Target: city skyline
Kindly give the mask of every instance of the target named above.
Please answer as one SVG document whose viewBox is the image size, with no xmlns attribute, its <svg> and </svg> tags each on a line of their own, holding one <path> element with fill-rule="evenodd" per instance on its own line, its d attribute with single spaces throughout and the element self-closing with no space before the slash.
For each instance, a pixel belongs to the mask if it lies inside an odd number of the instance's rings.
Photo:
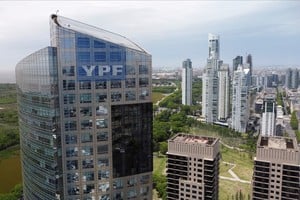
<svg viewBox="0 0 300 200">
<path fill-rule="evenodd" d="M 178 2 L 169 1 L 141 2 L 128 1 L 98 2 L 72 2 L 72 9 L 69 2 L 31 2 L 27 1 L 21 2 L 0 2 L 1 17 L 6 20 L 0 23 L 0 51 L 3 56 L 0 65 L 0 76 L 14 76 L 14 67 L 20 58 L 36 49 L 49 45 L 47 38 L 49 29 L 46 25 L 50 15 L 58 11 L 58 14 L 77 19 L 84 22 L 89 22 L 98 27 L 125 35 L 143 47 L 153 55 L 153 68 L 161 67 L 172 68 L 180 67 L 182 60 L 187 57 L 192 58 L 195 68 L 204 68 L 207 56 L 207 33 L 219 34 L 222 38 L 221 46 L 222 50 L 221 56 L 225 63 L 231 63 L 232 59 L 238 55 L 246 56 L 247 52 L 253 55 L 253 67 L 276 64 L 283 65 L 295 65 L 299 63 L 299 58 L 296 54 L 300 49 L 300 40 L 296 38 L 300 31 L 297 27 L 299 23 L 299 13 L 300 3 L 296 2 L 217 2 L 198 1 Z M 21 16 L 14 13 L 26 13 Z M 28 45 L 33 41 L 32 45 Z"/>
</svg>

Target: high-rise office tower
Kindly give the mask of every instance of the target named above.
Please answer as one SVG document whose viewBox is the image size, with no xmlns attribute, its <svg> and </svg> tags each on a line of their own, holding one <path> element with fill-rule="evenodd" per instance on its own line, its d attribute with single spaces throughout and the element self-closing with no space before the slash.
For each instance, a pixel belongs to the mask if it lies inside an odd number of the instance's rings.
<svg viewBox="0 0 300 200">
<path fill-rule="evenodd" d="M 254 159 L 254 170 L 252 182 L 252 200 L 264 200 L 266 199 L 273 200 L 279 199 L 284 200 L 296 200 L 300 199 L 300 150 L 297 143 L 296 138 L 272 137 L 264 137 L 260 136 L 257 143 L 257 147 L 256 156 Z"/>
<path fill-rule="evenodd" d="M 299 84 L 299 72 L 297 68 L 296 68 L 292 70 L 291 83 L 291 89 L 297 89 Z"/>
<path fill-rule="evenodd" d="M 123 36 L 56 15 L 51 15 L 50 19 L 51 35 L 51 47 L 44 48 L 28 56 L 17 64 L 16 71 L 20 125 L 21 156 L 23 171 L 23 181 L 24 199 L 28 200 L 79 199 L 86 200 L 91 199 L 152 199 L 152 113 L 151 90 L 151 55 L 134 43 Z"/>
<path fill-rule="evenodd" d="M 221 121 L 226 121 L 229 115 L 229 95 L 230 97 L 229 88 L 230 81 L 229 70 L 229 65 L 227 64 L 222 64 L 219 70 L 218 71 L 218 79 L 219 77 L 218 86 L 219 90 L 218 99 L 218 120 Z"/>
<path fill-rule="evenodd" d="M 248 120 L 249 116 L 249 109 L 248 88 L 247 81 L 249 69 L 243 69 L 243 66 L 240 65 L 236 71 L 234 72 L 232 88 L 233 88 L 232 101 L 232 117 L 231 128 L 232 128 L 237 131 L 241 132 L 245 132 L 246 130 Z"/>
<path fill-rule="evenodd" d="M 285 87 L 289 89 L 293 88 L 292 87 L 292 83 L 291 85 L 292 79 L 292 70 L 293 69 L 289 68 L 286 70 L 285 83 Z"/>
<path fill-rule="evenodd" d="M 218 200 L 218 186 L 219 164 L 220 155 L 219 150 L 219 138 L 206 137 L 195 135 L 177 134 L 168 141 L 167 164 L 167 200 L 187 200 L 191 199 L 208 200 Z"/>
<path fill-rule="evenodd" d="M 236 71 L 239 65 L 243 65 L 243 57 L 238 55 L 239 56 L 235 56 L 237 57 L 233 59 L 233 68 L 232 73 L 233 75 L 234 71 Z"/>
<path fill-rule="evenodd" d="M 275 94 L 266 94 L 264 98 L 263 108 L 262 119 L 262 124 L 261 135 L 264 136 L 274 136 L 275 134 L 276 115 L 276 98 Z"/>
<path fill-rule="evenodd" d="M 253 70 L 252 55 L 250 54 L 248 54 L 246 58 L 246 64 L 250 65 L 249 66 L 249 76 L 248 74 L 249 78 L 249 86 L 252 86 L 252 76 Z"/>
<path fill-rule="evenodd" d="M 185 105 L 192 105 L 192 79 L 193 74 L 192 63 L 190 59 L 186 59 L 188 60 L 183 61 L 182 68 L 182 104 Z"/>
<path fill-rule="evenodd" d="M 202 115 L 205 119 L 206 122 L 211 123 L 217 121 L 218 115 L 218 95 L 219 91 L 218 88 L 218 71 L 221 65 L 222 65 L 222 61 L 218 59 L 220 55 L 219 51 L 220 47 L 219 40 L 219 36 L 211 34 L 209 34 L 208 39 L 209 52 L 206 66 L 203 74 L 202 99 Z"/>
</svg>

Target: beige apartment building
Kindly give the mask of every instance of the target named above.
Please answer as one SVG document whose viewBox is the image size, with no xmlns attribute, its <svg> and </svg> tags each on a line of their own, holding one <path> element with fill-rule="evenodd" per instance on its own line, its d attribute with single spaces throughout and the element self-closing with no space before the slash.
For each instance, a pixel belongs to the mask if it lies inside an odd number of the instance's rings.
<svg viewBox="0 0 300 200">
<path fill-rule="evenodd" d="M 300 152 L 299 147 L 295 138 L 275 137 L 264 137 L 260 136 L 258 140 L 256 157 L 254 160 L 254 171 L 252 183 L 252 200 L 265 200 L 267 199 L 272 200 L 278 199 L 283 200 L 300 200 Z"/>
<path fill-rule="evenodd" d="M 219 138 L 207 137 L 196 135 L 190 135 L 179 133 L 173 137 L 168 141 L 167 164 L 167 200 L 184 200 L 188 199 L 199 200 L 218 200 L 218 186 L 219 164 L 220 155 L 219 150 Z"/>
</svg>

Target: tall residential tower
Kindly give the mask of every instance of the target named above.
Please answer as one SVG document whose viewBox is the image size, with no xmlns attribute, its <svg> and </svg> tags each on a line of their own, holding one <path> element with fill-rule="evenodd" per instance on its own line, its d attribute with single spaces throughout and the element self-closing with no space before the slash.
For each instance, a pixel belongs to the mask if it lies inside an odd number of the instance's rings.
<svg viewBox="0 0 300 200">
<path fill-rule="evenodd" d="M 221 121 L 226 121 L 229 116 L 229 102 L 230 94 L 229 90 L 230 86 L 229 65 L 228 64 L 222 64 L 218 72 L 218 79 L 219 77 L 218 84 L 219 91 L 218 98 L 218 120 Z"/>
<path fill-rule="evenodd" d="M 183 61 L 182 68 L 182 104 L 185 105 L 192 105 L 192 79 L 193 75 L 192 63 L 190 59 L 186 59 L 188 60 Z"/>
<path fill-rule="evenodd" d="M 19 62 L 16 67 L 16 73 L 20 126 L 21 155 L 23 172 L 23 181 L 24 199 L 28 200 L 79 199 L 85 200 L 124 199 L 152 199 L 152 113 L 151 90 L 151 55 L 134 43 L 123 36 L 53 14 L 50 18 L 51 36 L 51 47 L 44 48 L 28 56 Z"/>
</svg>

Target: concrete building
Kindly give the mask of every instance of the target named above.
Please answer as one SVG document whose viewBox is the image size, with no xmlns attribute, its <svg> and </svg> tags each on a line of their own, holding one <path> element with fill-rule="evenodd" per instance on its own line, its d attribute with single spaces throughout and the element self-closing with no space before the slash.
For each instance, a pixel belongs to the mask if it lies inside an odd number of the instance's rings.
<svg viewBox="0 0 300 200">
<path fill-rule="evenodd" d="M 263 110 L 262 117 L 262 124 L 261 135 L 264 136 L 275 136 L 276 134 L 275 126 L 276 122 L 276 95 L 274 94 L 266 94 L 264 98 Z"/>
<path fill-rule="evenodd" d="M 183 61 L 182 68 L 182 104 L 185 105 L 192 105 L 192 88 L 193 74 L 192 63 L 190 59 L 186 59 L 188 60 Z"/>
<path fill-rule="evenodd" d="M 44 48 L 28 56 L 19 62 L 16 67 L 16 73 L 20 126 L 21 158 L 23 173 L 23 192 L 25 200 L 47 200 L 62 199 L 66 200 L 77 199 L 88 200 L 129 199 L 152 199 L 152 105 L 151 94 L 152 78 L 151 55 L 134 43 L 126 38 L 117 34 L 57 15 L 51 15 L 50 19 L 51 37 L 51 47 Z"/>
<path fill-rule="evenodd" d="M 232 67 L 233 65 L 232 73 L 233 75 L 234 71 L 236 71 L 237 70 L 239 65 L 243 65 L 243 57 L 238 55 L 239 56 L 237 56 L 233 59 L 233 63 Z"/>
<path fill-rule="evenodd" d="M 264 137 L 260 136 L 257 143 L 257 151 L 256 156 L 254 159 L 254 170 L 252 182 L 252 200 L 264 200 L 266 199 L 271 200 L 279 199 L 284 200 L 293 200 L 300 199 L 300 152 L 299 147 L 295 138 L 273 137 Z"/>
<path fill-rule="evenodd" d="M 237 131 L 241 132 L 245 132 L 246 130 L 247 124 L 249 117 L 249 97 L 248 92 L 249 86 L 247 85 L 248 75 L 249 69 L 243 69 L 243 66 L 240 65 L 236 71 L 234 72 L 232 88 L 233 88 L 232 101 L 232 111 L 231 128 L 232 128 Z"/>
<path fill-rule="evenodd" d="M 207 137 L 196 135 L 177 134 L 168 141 L 167 164 L 167 200 L 187 200 L 191 199 L 206 200 L 218 200 L 218 186 L 219 164 L 220 155 L 219 150 L 219 139 L 217 138 Z"/>
<path fill-rule="evenodd" d="M 218 120 L 221 121 L 226 121 L 229 116 L 229 102 L 230 94 L 229 90 L 230 86 L 229 65 L 227 64 L 222 64 L 222 65 L 218 71 L 218 86 L 219 90 L 218 99 Z"/>
<path fill-rule="evenodd" d="M 219 92 L 218 85 L 218 71 L 221 65 L 222 65 L 222 61 L 218 59 L 220 55 L 219 48 L 220 50 L 219 36 L 211 34 L 209 34 L 208 39 L 209 52 L 207 62 L 203 75 L 203 79 L 202 96 L 202 115 L 206 122 L 208 123 L 212 123 L 216 121 L 217 121 L 218 115 L 218 96 Z"/>
</svg>

